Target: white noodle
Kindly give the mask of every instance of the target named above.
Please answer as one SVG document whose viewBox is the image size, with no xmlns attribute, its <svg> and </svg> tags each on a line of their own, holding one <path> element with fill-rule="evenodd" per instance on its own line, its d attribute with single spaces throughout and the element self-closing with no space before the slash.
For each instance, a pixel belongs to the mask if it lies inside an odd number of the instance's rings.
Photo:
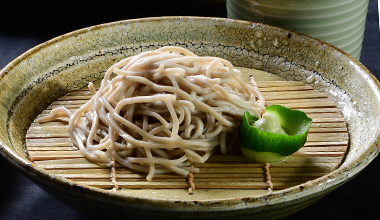
<svg viewBox="0 0 380 220">
<path fill-rule="evenodd" d="M 233 68 L 232 64 L 225 59 L 214 57 L 200 57 L 186 49 L 172 46 L 167 46 L 154 51 L 145 52 L 120 61 L 108 69 L 98 91 L 97 92 L 91 82 L 88 87 L 94 96 L 73 114 L 62 108 L 52 111 L 52 115 L 37 120 L 41 122 L 54 119 L 61 116 L 70 116 L 69 125 L 69 133 L 73 142 L 87 159 L 94 162 L 116 162 L 138 172 L 147 173 L 146 180 L 151 181 L 155 173 L 168 173 L 173 172 L 183 175 L 189 175 L 189 172 L 198 172 L 197 168 L 189 166 L 193 163 L 204 163 L 219 145 L 222 153 L 226 153 L 231 144 L 226 138 L 233 135 L 244 111 L 248 110 L 253 114 L 260 116 L 263 109 L 265 100 L 257 88 L 243 82 L 240 78 L 240 71 Z M 112 73 L 117 76 L 111 78 Z M 83 123 L 79 123 L 84 116 Z M 253 79 L 252 84 L 256 85 Z"/>
</svg>

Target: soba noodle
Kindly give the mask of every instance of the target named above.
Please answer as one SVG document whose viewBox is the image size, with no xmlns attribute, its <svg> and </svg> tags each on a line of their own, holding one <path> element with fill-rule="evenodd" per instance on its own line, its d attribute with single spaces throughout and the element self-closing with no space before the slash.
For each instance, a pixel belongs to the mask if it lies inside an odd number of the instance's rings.
<svg viewBox="0 0 380 220">
<path fill-rule="evenodd" d="M 87 159 L 93 162 L 115 162 L 136 171 L 147 173 L 146 179 L 150 182 L 156 173 L 170 173 L 174 172 L 185 176 L 192 172 L 198 172 L 198 169 L 190 165 L 194 163 L 203 163 L 216 151 L 218 145 L 221 152 L 225 154 L 235 141 L 232 137 L 243 114 L 247 109 L 252 114 L 260 115 L 264 108 L 265 100 L 253 81 L 252 85 L 248 85 L 240 79 L 241 72 L 233 68 L 232 64 L 225 59 L 214 57 L 200 57 L 184 48 L 168 46 L 152 51 L 145 52 L 122 60 L 108 69 L 97 92 L 91 82 L 88 87 L 94 95 L 89 101 L 72 114 L 67 109 L 61 108 L 54 109 L 51 115 L 37 120 L 41 122 L 64 116 L 70 117 L 68 129 L 73 143 Z"/>
</svg>

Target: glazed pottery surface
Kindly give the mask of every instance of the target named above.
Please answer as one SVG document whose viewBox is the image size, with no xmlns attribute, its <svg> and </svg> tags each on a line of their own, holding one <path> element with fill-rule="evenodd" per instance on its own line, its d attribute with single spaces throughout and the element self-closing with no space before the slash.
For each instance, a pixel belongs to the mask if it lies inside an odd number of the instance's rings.
<svg viewBox="0 0 380 220">
<path fill-rule="evenodd" d="M 181 17 L 160 17 L 120 21 L 86 28 L 63 35 L 30 49 L 1 70 L 0 77 L 0 110 L 3 116 L 0 120 L 0 152 L 6 159 L 47 192 L 74 208 L 93 215 L 110 217 L 151 218 L 165 217 L 169 218 L 268 219 L 275 219 L 289 215 L 313 203 L 340 185 L 357 175 L 379 153 L 380 117 L 380 98 L 379 83 L 365 67 L 349 55 L 333 46 L 299 33 L 263 24 L 219 18 Z M 120 59 L 145 51 L 155 49 L 167 45 L 185 46 L 198 55 L 219 56 L 231 61 L 236 67 L 258 68 L 289 80 L 302 81 L 320 91 L 324 92 L 336 103 L 347 121 L 350 137 L 349 151 L 342 165 L 334 171 L 326 175 L 298 186 L 272 193 L 265 193 L 258 195 L 243 194 L 236 196 L 224 196 L 222 191 L 215 192 L 215 197 L 188 199 L 174 199 L 170 194 L 159 197 L 147 196 L 144 192 L 132 194 L 115 192 L 82 185 L 51 174 L 28 159 L 25 149 L 25 134 L 35 117 L 51 103 L 71 90 L 84 87 L 91 81 L 99 80 L 108 68 Z"/>
</svg>

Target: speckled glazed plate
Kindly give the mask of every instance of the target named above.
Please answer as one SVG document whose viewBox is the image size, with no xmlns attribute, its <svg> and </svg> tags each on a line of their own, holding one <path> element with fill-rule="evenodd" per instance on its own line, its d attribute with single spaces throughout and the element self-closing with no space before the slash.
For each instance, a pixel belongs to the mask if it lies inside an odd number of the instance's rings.
<svg viewBox="0 0 380 220">
<path fill-rule="evenodd" d="M 74 208 L 87 213 L 105 217 L 152 218 L 164 217 L 169 218 L 268 219 L 274 219 L 289 215 L 313 203 L 360 172 L 379 153 L 380 119 L 378 112 L 380 105 L 380 96 L 379 83 L 365 67 L 347 54 L 332 46 L 307 36 L 279 28 L 255 23 L 217 18 L 179 17 L 161 17 L 121 21 L 95 26 L 76 31 L 60 36 L 31 49 L 4 67 L 0 74 L 0 109 L 1 113 L 0 124 L 1 153 L 6 159 L 47 192 Z M 251 68 L 258 64 L 264 70 L 289 80 L 301 81 L 326 94 L 336 103 L 346 120 L 350 137 L 349 149 L 345 159 L 339 168 L 323 176 L 296 186 L 277 191 L 271 194 L 267 193 L 256 195 L 223 196 L 220 192 L 214 197 L 191 199 L 174 199 L 114 192 L 76 183 L 48 172 L 29 160 L 25 147 L 26 132 L 37 115 L 55 100 L 72 90 L 84 87 L 90 82 L 101 78 L 106 69 L 118 60 L 144 51 L 160 47 L 166 45 L 174 45 L 186 47 L 199 55 L 210 55 L 223 57 L 231 61 L 235 66 Z"/>
</svg>

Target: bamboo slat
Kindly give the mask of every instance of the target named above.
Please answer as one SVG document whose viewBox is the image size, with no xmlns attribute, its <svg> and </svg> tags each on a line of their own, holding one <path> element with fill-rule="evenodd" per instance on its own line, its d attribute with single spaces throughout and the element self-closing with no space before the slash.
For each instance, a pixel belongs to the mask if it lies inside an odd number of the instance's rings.
<svg viewBox="0 0 380 220">
<path fill-rule="evenodd" d="M 348 148 L 349 138 L 345 120 L 334 102 L 329 99 L 326 94 L 319 92 L 301 82 L 291 81 L 264 81 L 257 84 L 265 97 L 268 104 L 280 104 L 287 107 L 304 111 L 313 121 L 305 146 L 282 162 L 271 164 L 269 168 L 273 185 L 273 190 L 279 190 L 298 185 L 322 176 L 336 169 L 343 161 Z M 33 123 L 27 133 L 26 138 L 26 146 L 30 159 L 42 168 L 53 174 L 73 181 L 77 183 L 111 190 L 115 187 L 111 179 L 111 170 L 106 163 L 93 163 L 88 161 L 72 144 L 67 131 L 66 124 L 62 118 L 62 122 Z M 242 156 L 238 148 L 226 155 L 218 153 L 214 154 L 204 164 L 193 164 L 200 169 L 199 173 L 194 174 L 194 180 L 197 190 L 207 189 L 242 190 L 264 190 L 268 188 L 265 172 L 263 165 L 254 163 Z M 151 182 L 145 181 L 145 174 L 137 173 L 117 165 L 116 170 L 116 179 L 119 189 L 155 189 L 159 190 L 178 189 L 186 190 L 189 186 L 187 177 L 183 177 L 175 174 L 157 174 Z M 72 91 L 55 102 L 44 111 L 40 116 L 49 114 L 50 110 L 56 107 L 63 106 L 69 109 L 73 112 L 91 98 L 91 93 L 86 89 Z"/>
</svg>

